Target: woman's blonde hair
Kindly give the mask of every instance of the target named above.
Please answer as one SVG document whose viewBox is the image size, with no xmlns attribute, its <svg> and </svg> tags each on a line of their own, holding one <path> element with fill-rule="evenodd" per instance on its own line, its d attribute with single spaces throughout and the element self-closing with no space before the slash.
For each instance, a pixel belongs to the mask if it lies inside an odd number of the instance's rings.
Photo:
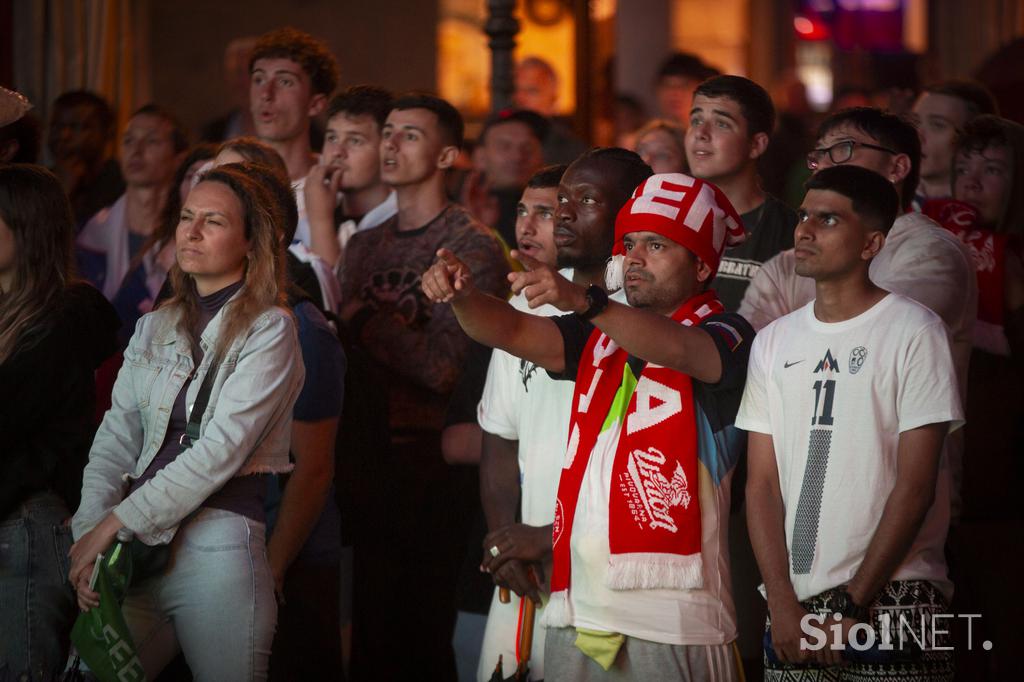
<svg viewBox="0 0 1024 682">
<path fill-rule="evenodd" d="M 230 302 L 215 351 L 214 362 L 218 361 L 234 339 L 251 326 L 256 317 L 273 306 L 285 306 L 285 258 L 280 236 L 281 213 L 276 207 L 274 198 L 248 175 L 230 165 L 213 168 L 201 178 L 200 182 L 214 182 L 222 184 L 233 192 L 242 205 L 244 234 L 250 245 L 243 277 L 244 284 L 238 295 Z M 194 349 L 198 347 L 198 340 L 193 331 L 199 318 L 199 297 L 193 277 L 185 272 L 176 264 L 170 273 L 174 296 L 164 305 L 180 307 L 182 312 L 178 329 L 188 339 Z"/>
</svg>

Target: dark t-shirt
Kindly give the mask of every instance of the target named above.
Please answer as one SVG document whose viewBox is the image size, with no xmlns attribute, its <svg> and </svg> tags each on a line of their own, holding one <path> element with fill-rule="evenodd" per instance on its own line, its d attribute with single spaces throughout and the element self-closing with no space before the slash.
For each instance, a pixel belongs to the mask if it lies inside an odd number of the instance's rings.
<svg viewBox="0 0 1024 682">
<path fill-rule="evenodd" d="M 473 514 L 472 528 L 469 532 L 456 586 L 456 608 L 461 611 L 480 614 L 488 614 L 494 586 L 490 575 L 479 570 L 482 543 L 487 531 L 487 525 L 480 501 L 479 478 L 475 465 L 472 469 L 474 475 L 460 478 L 460 493 L 466 500 L 472 500 Z M 477 424 L 477 407 L 481 398 L 493 349 L 473 341 L 471 345 L 463 371 L 451 397 L 445 419 L 445 427 L 462 423 Z"/>
<path fill-rule="evenodd" d="M 712 285 L 727 311 L 736 311 L 750 282 L 763 263 L 782 251 L 794 247 L 794 230 L 797 220 L 796 211 L 769 194 L 764 201 L 760 206 L 740 216 L 748 234 L 746 240 L 738 246 L 726 249 Z"/>
<path fill-rule="evenodd" d="M 722 376 L 716 384 L 710 384 L 693 380 L 694 396 L 713 433 L 717 434 L 734 423 L 745 384 L 748 359 L 755 332 L 745 319 L 734 313 L 722 313 L 707 317 L 698 326 L 708 332 L 715 344 L 721 358 Z M 590 336 L 597 329 L 594 325 L 573 314 L 551 318 L 558 327 L 563 339 L 565 354 L 565 369 L 561 374 L 549 373 L 554 379 L 576 380 L 580 360 Z M 646 362 L 630 354 L 627 360 L 635 376 L 639 376 Z M 731 435 L 727 446 L 731 449 L 735 443 Z"/>
</svg>

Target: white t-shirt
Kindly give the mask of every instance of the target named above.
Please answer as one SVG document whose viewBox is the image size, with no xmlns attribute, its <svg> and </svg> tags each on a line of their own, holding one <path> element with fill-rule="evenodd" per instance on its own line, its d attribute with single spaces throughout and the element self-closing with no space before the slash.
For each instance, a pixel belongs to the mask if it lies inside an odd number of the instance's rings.
<svg viewBox="0 0 1024 682">
<path fill-rule="evenodd" d="M 785 528 L 791 580 L 799 600 L 848 582 L 859 568 L 882 515 L 884 506 L 896 480 L 899 433 L 929 424 L 949 421 L 953 431 L 963 423 L 956 375 L 943 322 L 922 304 L 892 293 L 864 313 L 843 322 L 824 323 L 815 318 L 813 302 L 765 327 L 755 339 L 751 353 L 746 386 L 736 423 L 741 429 L 772 435 L 785 511 Z M 950 514 L 950 478 L 946 455 L 942 455 L 935 499 L 908 554 L 890 579 L 919 579 L 932 581 L 948 598 L 953 590 L 947 574 L 943 550 Z"/>
<path fill-rule="evenodd" d="M 482 398 L 478 407 L 478 420 L 483 430 L 509 440 L 518 440 L 518 461 L 520 474 L 522 523 L 535 526 L 544 526 L 553 523 L 555 502 L 566 445 L 574 382 L 552 380 L 545 370 L 496 348 L 492 354 Z M 503 661 L 504 675 L 511 676 L 516 669 L 515 646 L 517 639 L 521 600 L 514 595 L 509 605 L 498 602 L 497 588 L 493 597 L 485 631 L 477 678 L 482 682 L 490 679 L 499 654 Z M 530 667 L 532 677 L 543 678 L 544 627 L 539 623 L 543 610 L 537 609 Z M 518 294 L 509 300 L 516 310 L 547 317 L 565 314 L 550 304 L 530 310 L 524 295 Z M 570 280 L 574 271 L 567 269 L 559 273 Z M 545 577 L 550 579 L 550 561 L 545 568 Z"/>
<path fill-rule="evenodd" d="M 870 277 L 879 287 L 912 299 L 936 313 L 946 325 L 962 401 L 966 399 L 967 375 L 977 314 L 977 280 L 970 251 L 957 237 L 920 213 L 910 212 L 898 216 L 886 238 L 885 245 L 870 265 Z M 751 282 L 738 311 L 758 331 L 774 320 L 800 308 L 815 298 L 814 280 L 795 274 L 795 258 L 793 250 L 787 250 L 765 263 Z M 957 431 L 946 442 L 953 481 L 951 502 L 954 518 L 959 517 L 963 451 L 963 434 Z"/>
</svg>

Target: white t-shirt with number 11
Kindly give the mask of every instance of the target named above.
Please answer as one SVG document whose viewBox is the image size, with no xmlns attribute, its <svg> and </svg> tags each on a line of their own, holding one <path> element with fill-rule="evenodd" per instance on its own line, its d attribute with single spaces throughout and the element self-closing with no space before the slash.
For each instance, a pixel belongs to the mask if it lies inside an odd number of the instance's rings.
<svg viewBox="0 0 1024 682">
<path fill-rule="evenodd" d="M 964 423 L 947 333 L 941 319 L 925 307 L 903 296 L 891 293 L 859 316 L 837 323 L 824 323 L 815 318 L 813 302 L 771 323 L 758 334 L 752 348 L 745 391 L 736 424 L 740 429 L 772 435 L 785 508 L 785 529 L 791 582 L 800 601 L 849 581 L 860 566 L 896 480 L 899 433 L 934 423 L 949 422 L 951 431 Z M 950 481 L 948 464 L 942 455 L 934 502 L 906 557 L 890 579 L 919 579 L 932 581 L 948 598 L 952 596 L 943 551 L 950 513 Z"/>
</svg>

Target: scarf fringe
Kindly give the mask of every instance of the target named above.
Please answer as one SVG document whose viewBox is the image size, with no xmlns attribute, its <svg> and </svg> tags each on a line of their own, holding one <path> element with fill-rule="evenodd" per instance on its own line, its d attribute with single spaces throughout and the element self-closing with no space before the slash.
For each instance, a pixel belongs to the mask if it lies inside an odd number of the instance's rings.
<svg viewBox="0 0 1024 682">
<path fill-rule="evenodd" d="M 574 614 L 568 598 L 568 590 L 562 590 L 562 591 L 551 593 L 548 603 L 544 606 L 540 624 L 550 628 L 561 627 L 567 627 L 573 625 L 574 619 Z"/>
<path fill-rule="evenodd" d="M 607 291 L 611 292 L 621 289 L 624 284 L 624 255 L 614 255 L 607 262 L 605 274 L 605 282 Z"/>
<path fill-rule="evenodd" d="M 699 589 L 703 587 L 702 559 L 700 553 L 688 555 L 676 555 L 661 553 L 631 553 L 625 554 L 611 555 L 606 584 L 610 589 L 619 590 L 644 589 L 667 589 L 682 590 Z"/>
</svg>

